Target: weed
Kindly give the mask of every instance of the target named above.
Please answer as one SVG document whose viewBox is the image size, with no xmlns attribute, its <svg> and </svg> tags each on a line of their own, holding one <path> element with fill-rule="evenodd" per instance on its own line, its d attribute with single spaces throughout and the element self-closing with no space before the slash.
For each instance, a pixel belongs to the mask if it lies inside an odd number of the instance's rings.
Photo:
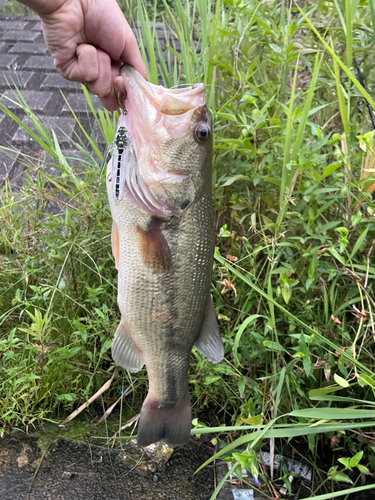
<svg viewBox="0 0 375 500">
<path fill-rule="evenodd" d="M 212 459 L 224 456 L 232 462 L 231 473 L 245 465 L 255 472 L 254 451 L 264 443 L 278 443 L 300 437 L 315 457 L 319 435 L 327 436 L 337 462 L 323 481 L 317 467 L 314 488 L 320 485 L 318 499 L 333 498 L 335 486 L 352 469 L 373 458 L 370 436 L 373 429 L 375 377 L 374 373 L 375 233 L 373 192 L 375 188 L 373 129 L 365 103 L 374 106 L 369 82 L 373 81 L 374 2 L 317 2 L 310 11 L 307 2 L 298 7 L 288 2 L 227 0 L 207 2 L 201 0 L 162 2 L 166 22 L 178 38 L 181 48 L 170 39 L 165 62 L 155 26 L 148 23 L 156 18 L 149 2 L 137 10 L 130 1 L 127 10 L 137 14 L 143 36 L 141 48 L 147 62 L 149 79 L 156 83 L 160 77 L 167 86 L 202 81 L 207 85 L 207 100 L 215 116 L 214 200 L 216 211 L 217 244 L 212 291 L 227 353 L 223 362 L 213 366 L 194 349 L 190 381 L 195 398 L 193 410 L 199 417 L 192 435 L 216 434 L 224 447 Z M 76 147 L 84 157 L 83 173 L 76 163 L 64 159 L 55 136 L 47 136 L 40 121 L 39 142 L 60 174 L 53 178 L 35 163 L 22 192 L 15 194 L 7 184 L 1 197 L 2 265 L 0 271 L 2 380 L 1 420 L 8 425 L 26 424 L 49 417 L 84 401 L 107 380 L 114 367 L 107 352 L 118 317 L 115 307 L 115 276 L 109 244 L 110 223 L 104 188 L 96 180 L 101 153 L 94 141 L 88 147 L 76 140 Z M 108 143 L 112 140 L 116 118 L 106 114 L 95 116 Z M 370 91 L 363 88 L 352 66 L 356 56 Z M 204 406 L 215 406 L 216 420 L 205 419 Z M 345 441 L 344 456 L 335 451 L 336 438 Z M 374 487 L 368 485 L 345 490 L 344 494 Z M 144 383 L 144 372 L 131 379 Z"/>
</svg>

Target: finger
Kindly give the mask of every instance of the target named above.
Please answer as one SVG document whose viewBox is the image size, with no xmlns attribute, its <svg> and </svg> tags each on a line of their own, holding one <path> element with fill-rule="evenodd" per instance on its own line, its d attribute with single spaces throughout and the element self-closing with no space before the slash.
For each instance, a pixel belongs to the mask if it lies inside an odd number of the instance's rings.
<svg viewBox="0 0 375 500">
<path fill-rule="evenodd" d="M 118 79 L 123 83 L 123 79 L 119 75 L 119 65 L 115 63 L 112 66 L 112 82 L 115 82 L 115 85 L 112 84 L 111 92 L 106 96 L 100 98 L 102 105 L 109 111 L 113 111 L 117 110 L 120 106 L 118 99 L 118 91 L 119 93 L 118 87 L 116 83 Z"/>
<path fill-rule="evenodd" d="M 112 81 L 114 77 L 112 73 L 111 61 L 109 55 L 101 49 L 96 49 L 97 60 L 98 66 L 98 75 L 96 79 L 87 81 L 87 86 L 90 91 L 95 94 L 102 98 L 106 97 L 111 94 L 112 90 Z"/>
<path fill-rule="evenodd" d="M 116 76 L 114 80 L 115 90 L 117 95 L 120 93 L 126 96 L 126 91 L 125 84 L 123 78 L 119 75 L 117 76 Z"/>
<path fill-rule="evenodd" d="M 97 50 L 94 46 L 87 44 L 82 44 L 77 47 L 76 51 L 77 59 L 74 64 L 69 73 L 68 76 L 62 75 L 72 81 L 78 81 L 82 83 L 86 83 L 94 81 L 98 78 L 99 74 L 99 64 L 98 59 Z"/>
</svg>

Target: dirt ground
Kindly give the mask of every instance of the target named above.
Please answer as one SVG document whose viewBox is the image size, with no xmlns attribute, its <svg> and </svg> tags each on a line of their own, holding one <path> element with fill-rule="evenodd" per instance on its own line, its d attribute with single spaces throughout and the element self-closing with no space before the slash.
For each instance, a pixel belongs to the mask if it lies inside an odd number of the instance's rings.
<svg viewBox="0 0 375 500">
<path fill-rule="evenodd" d="M 99 446 L 90 442 L 76 441 L 60 436 L 42 451 L 38 434 L 27 435 L 18 431 L 6 436 L 0 440 L 0 500 L 131 500 L 167 499 L 172 500 L 209 500 L 214 488 L 214 479 L 213 468 L 209 466 L 194 475 L 197 468 L 212 455 L 212 448 L 209 443 L 203 443 L 192 440 L 190 444 L 175 450 L 168 461 L 162 461 L 157 464 L 150 464 L 150 457 L 133 455 L 133 451 L 125 443 L 122 449 L 112 449 L 107 446 Z M 144 467 L 138 467 L 142 461 Z"/>
</svg>

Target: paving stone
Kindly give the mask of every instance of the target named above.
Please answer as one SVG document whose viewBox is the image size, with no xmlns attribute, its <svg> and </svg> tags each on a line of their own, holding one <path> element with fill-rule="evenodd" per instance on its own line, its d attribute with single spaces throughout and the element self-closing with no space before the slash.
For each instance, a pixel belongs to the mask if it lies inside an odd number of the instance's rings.
<svg viewBox="0 0 375 500">
<path fill-rule="evenodd" d="M 11 19 L 9 20 L 0 20 L 0 30 L 13 30 L 11 31 L 18 30 L 22 30 L 26 27 L 27 23 L 26 21 L 19 21 Z"/>
<path fill-rule="evenodd" d="M 71 144 L 68 138 L 73 136 L 73 134 L 76 122 L 74 118 L 44 116 L 42 122 L 43 126 L 49 131 L 54 130 L 61 147 L 68 148 Z M 26 143 L 30 145 L 35 141 L 20 125 L 13 137 L 12 142 L 17 145 L 22 145 Z M 23 124 L 29 128 L 35 133 L 36 131 L 32 124 L 30 119 L 26 117 L 23 121 Z"/>
<path fill-rule="evenodd" d="M 77 82 L 73 82 L 65 80 L 60 74 L 56 73 L 52 73 L 47 75 L 40 86 L 41 90 L 53 90 L 55 91 L 60 89 L 64 91 L 81 90 L 81 84 Z"/>
<path fill-rule="evenodd" d="M 6 70 L 4 71 L 0 71 L 0 89 L 6 89 L 12 86 L 16 85 L 20 89 L 25 89 L 29 82 L 34 77 L 34 73 L 29 71 L 18 71 Z"/>
<path fill-rule="evenodd" d="M 0 53 L 4 54 L 8 52 L 8 44 L 5 42 L 0 42 Z"/>
<path fill-rule="evenodd" d="M 38 113 L 44 114 L 48 111 L 49 105 L 54 97 L 52 92 L 38 91 L 26 90 L 22 92 L 22 95 L 32 110 Z M 21 108 L 4 98 L 8 97 L 14 100 L 15 96 L 13 90 L 8 90 L 4 93 L 4 97 L 1 97 L 0 100 L 5 103 L 9 109 L 13 111 Z"/>
<path fill-rule="evenodd" d="M 0 138 L 0 146 L 8 148 L 12 148 L 12 138 L 15 132 L 19 125 L 10 117 L 4 113 L 0 111 L 0 131 L 1 129 Z"/>
<path fill-rule="evenodd" d="M 35 41 L 40 35 L 41 34 L 35 31 L 16 30 L 10 31 L 7 30 L 1 37 L 1 40 L 6 41 L 10 41 L 19 42 L 17 41 L 31 42 Z"/>
<path fill-rule="evenodd" d="M 106 142 L 99 128 L 97 123 L 95 121 L 95 123 L 86 129 L 90 132 L 89 133 L 90 137 L 94 139 L 95 138 L 103 154 L 107 146 Z"/>
<path fill-rule="evenodd" d="M 11 69 L 17 59 L 17 56 L 15 55 L 4 54 L 0 54 L 0 69 Z"/>
<path fill-rule="evenodd" d="M 23 65 L 23 68 L 38 71 L 56 71 L 56 69 L 54 65 L 52 57 L 48 56 L 39 56 L 33 55 L 35 56 L 31 56 Z"/>
<path fill-rule="evenodd" d="M 35 14 L 31 14 L 31 15 L 26 16 L 24 19 L 28 21 L 39 21 L 40 19 L 40 17 L 39 16 Z"/>
<path fill-rule="evenodd" d="M 22 16 L 18 14 L 14 14 L 9 12 L 1 12 L 0 15 L 0 19 L 5 20 L 3 19 L 18 20 L 23 20 Z M 5 3 L 4 0 L 3 3 Z"/>
<path fill-rule="evenodd" d="M 18 153 L 17 151 L 5 151 L 2 149 L 0 149 L 0 182 L 2 182 L 8 177 L 16 162 L 17 161 Z"/>
<path fill-rule="evenodd" d="M 10 54 L 14 53 L 29 54 L 41 55 L 45 55 L 49 53 L 48 50 L 47 46 L 43 43 L 33 43 L 21 42 L 17 42 L 9 51 Z"/>
<path fill-rule="evenodd" d="M 71 107 L 78 116 L 87 115 L 91 116 L 91 112 L 85 97 L 83 93 L 73 93 L 66 97 Z M 91 94 L 90 97 L 96 111 L 98 109 L 103 109 L 99 99 L 97 96 Z M 70 115 L 71 113 L 68 106 L 65 104 L 62 110 L 62 115 Z"/>
<path fill-rule="evenodd" d="M 31 26 L 31 30 L 34 31 L 42 31 L 42 24 L 41 22 L 37 22 L 32 28 Z"/>
</svg>

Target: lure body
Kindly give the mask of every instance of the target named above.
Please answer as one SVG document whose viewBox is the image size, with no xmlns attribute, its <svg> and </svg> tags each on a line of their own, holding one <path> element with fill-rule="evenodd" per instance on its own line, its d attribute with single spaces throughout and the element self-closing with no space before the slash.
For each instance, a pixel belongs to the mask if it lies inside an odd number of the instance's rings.
<svg viewBox="0 0 375 500">
<path fill-rule="evenodd" d="M 112 183 L 114 201 L 116 205 L 124 197 L 126 190 L 125 191 L 126 159 L 125 151 L 129 146 L 129 141 L 127 137 L 127 129 L 123 126 L 118 127 L 114 141 L 108 146 L 103 156 L 103 159 L 101 167 L 101 176 L 109 155 L 112 150 L 113 152 L 113 158 L 111 164 L 111 168 L 108 174 L 108 181 Z"/>
</svg>

